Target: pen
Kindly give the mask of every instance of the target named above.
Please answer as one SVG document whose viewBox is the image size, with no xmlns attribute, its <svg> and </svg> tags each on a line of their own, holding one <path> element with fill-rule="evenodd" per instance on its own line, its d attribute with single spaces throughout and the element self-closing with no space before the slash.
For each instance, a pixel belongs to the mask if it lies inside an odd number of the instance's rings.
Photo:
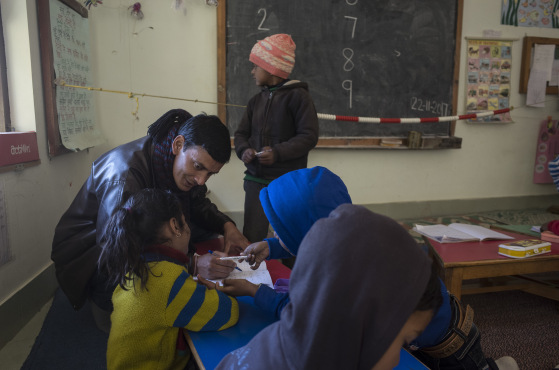
<svg viewBox="0 0 559 370">
<path fill-rule="evenodd" d="M 209 253 L 213 255 L 213 251 L 212 250 L 208 250 L 208 254 Z M 242 270 L 238 267 L 237 266 L 234 268 L 242 272 Z M 221 257 L 223 258 L 219 258 L 222 259 L 232 259 L 227 257 Z"/>
<path fill-rule="evenodd" d="M 247 258 L 247 256 L 230 256 L 228 257 L 221 257 L 220 260 L 236 260 L 240 259 Z"/>
<path fill-rule="evenodd" d="M 256 153 L 256 156 L 259 156 L 266 152 L 269 152 L 273 150 L 269 149 L 266 149 L 268 150 L 261 151 Z"/>
</svg>

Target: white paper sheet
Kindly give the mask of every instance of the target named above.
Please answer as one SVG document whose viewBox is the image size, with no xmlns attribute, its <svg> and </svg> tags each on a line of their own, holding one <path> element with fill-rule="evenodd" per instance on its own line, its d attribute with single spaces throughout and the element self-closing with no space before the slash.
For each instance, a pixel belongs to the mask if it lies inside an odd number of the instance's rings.
<svg viewBox="0 0 559 370">
<path fill-rule="evenodd" d="M 544 71 L 531 71 L 528 83 L 527 90 L 526 105 L 534 107 L 545 107 L 546 83 L 546 77 L 547 73 Z"/>
<path fill-rule="evenodd" d="M 552 69 L 554 57 L 555 45 L 547 45 L 535 44 L 532 64 L 528 83 L 527 100 L 526 104 L 530 106 L 539 107 L 545 107 L 545 99 L 546 83 L 552 79 Z"/>
<path fill-rule="evenodd" d="M 552 68 L 552 76 L 550 81 L 549 82 L 549 86 L 558 86 L 559 84 L 559 61 L 558 59 L 554 59 L 553 61 Z"/>
<path fill-rule="evenodd" d="M 236 264 L 243 271 L 238 271 L 237 269 L 233 270 L 227 278 L 230 279 L 245 279 L 249 281 L 254 284 L 263 284 L 267 285 L 273 289 L 273 283 L 265 262 L 261 263 L 258 269 L 254 270 L 251 269 L 251 265 L 244 261 Z M 211 280 L 221 284 L 223 280 Z"/>
</svg>

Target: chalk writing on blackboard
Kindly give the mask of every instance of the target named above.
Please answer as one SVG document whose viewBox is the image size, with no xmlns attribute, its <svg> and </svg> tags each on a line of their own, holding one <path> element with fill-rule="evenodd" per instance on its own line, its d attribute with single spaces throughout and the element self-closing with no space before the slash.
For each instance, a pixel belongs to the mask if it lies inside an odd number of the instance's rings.
<svg viewBox="0 0 559 370">
<path fill-rule="evenodd" d="M 462 1 L 439 0 L 420 2 L 411 0 L 385 1 L 342 0 L 325 2 L 321 0 L 286 0 L 279 2 L 275 0 L 236 0 L 226 2 L 226 33 L 225 37 L 226 57 L 225 100 L 231 104 L 245 104 L 258 90 L 250 74 L 251 67 L 248 57 L 254 42 L 275 33 L 286 33 L 292 36 L 297 45 L 295 66 L 290 78 L 307 82 L 318 112 L 327 114 L 368 117 L 431 117 L 455 114 L 457 85 L 455 58 L 459 27 L 458 16 Z M 427 136 L 452 136 L 451 123 L 445 123 L 382 125 L 320 120 L 320 137 L 362 137 L 407 136 L 410 131 L 418 131 Z M 235 130 L 244 112 L 241 108 L 227 107 L 227 123 L 231 132 Z"/>
</svg>

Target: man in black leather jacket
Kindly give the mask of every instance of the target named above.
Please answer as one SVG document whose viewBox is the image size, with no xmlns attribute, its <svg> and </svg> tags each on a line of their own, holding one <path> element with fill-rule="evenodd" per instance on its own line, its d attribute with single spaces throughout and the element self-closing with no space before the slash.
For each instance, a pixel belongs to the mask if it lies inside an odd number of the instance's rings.
<svg viewBox="0 0 559 370">
<path fill-rule="evenodd" d="M 75 309 L 80 309 L 88 298 L 104 311 L 112 311 L 111 297 L 114 287 L 107 284 L 105 274 L 99 270 L 97 264 L 101 249 L 99 242 L 107 222 L 114 210 L 122 205 L 130 195 L 144 188 L 158 188 L 174 192 L 181 200 L 186 221 L 190 224 L 224 236 L 224 254 L 231 249 L 244 249 L 249 243 L 229 217 L 222 213 L 206 196 L 207 189 L 205 183 L 211 175 L 218 173 L 231 156 L 231 148 L 229 131 L 216 116 L 199 115 L 194 117 L 182 109 L 175 109 L 166 113 L 149 127 L 147 136 L 122 145 L 104 154 L 93 163 L 90 175 L 57 225 L 52 246 L 52 259 L 55 264 L 57 278 L 62 289 Z M 196 270 L 204 277 L 214 279 L 226 277 L 236 266 L 234 262 L 221 260 L 208 254 L 191 260 L 191 274 Z"/>
</svg>

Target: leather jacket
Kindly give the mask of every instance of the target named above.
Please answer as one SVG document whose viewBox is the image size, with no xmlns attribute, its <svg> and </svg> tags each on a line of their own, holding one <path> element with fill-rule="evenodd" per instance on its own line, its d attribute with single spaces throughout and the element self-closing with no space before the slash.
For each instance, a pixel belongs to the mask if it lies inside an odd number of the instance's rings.
<svg viewBox="0 0 559 370">
<path fill-rule="evenodd" d="M 153 152 L 152 141 L 149 135 L 122 145 L 104 154 L 93 163 L 90 175 L 61 219 L 56 227 L 52 247 L 51 257 L 55 265 L 56 275 L 60 286 L 76 310 L 82 307 L 88 295 L 88 283 L 96 271 L 101 248 L 99 242 L 106 224 L 115 209 L 123 204 L 131 194 L 145 188 L 155 188 L 156 184 L 151 160 Z M 225 223 L 232 220 L 217 209 L 217 207 L 206 197 L 207 189 L 205 185 L 195 187 L 188 192 L 177 194 L 181 200 L 186 222 L 192 221 L 210 231 L 223 234 L 223 227 Z"/>
<path fill-rule="evenodd" d="M 308 154 L 318 143 L 319 127 L 317 113 L 306 83 L 295 80 L 289 80 L 285 84 L 274 90 L 265 87 L 249 101 L 243 117 L 234 135 L 235 152 L 240 160 L 245 150 L 251 148 L 260 152 L 264 146 L 270 146 L 274 152 L 275 163 L 269 166 L 261 165 L 256 158 L 249 163 L 245 164 L 247 174 L 264 179 L 274 179 L 290 171 L 307 167 Z"/>
</svg>

